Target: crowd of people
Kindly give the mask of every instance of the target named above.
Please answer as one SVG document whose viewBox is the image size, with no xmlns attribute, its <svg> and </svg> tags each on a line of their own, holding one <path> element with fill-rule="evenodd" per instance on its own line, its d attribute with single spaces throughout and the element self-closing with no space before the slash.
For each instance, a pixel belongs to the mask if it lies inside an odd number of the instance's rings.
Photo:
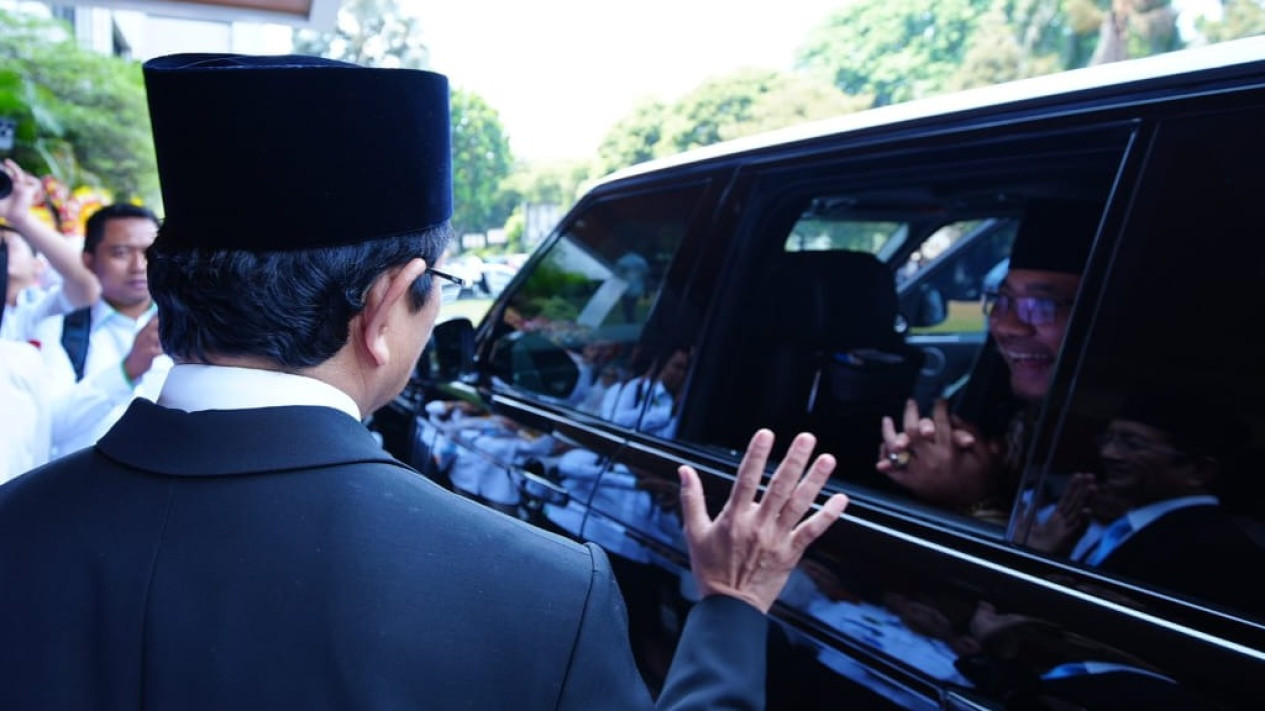
<svg viewBox="0 0 1265 711">
<path fill-rule="evenodd" d="M 1 385 L 7 424 L 0 432 L 0 483 L 49 461 L 95 443 L 120 416 L 134 397 L 155 399 L 172 364 L 159 345 L 154 304 L 148 290 L 145 252 L 157 235 L 158 219 L 150 210 L 127 202 L 104 206 L 88 217 L 84 236 L 63 234 L 37 217 L 31 208 L 42 201 L 42 183 L 11 159 L 3 165 L 14 186 L 0 202 L 0 236 L 3 240 L 5 306 L 0 324 L 0 346 L 3 350 Z"/>
</svg>

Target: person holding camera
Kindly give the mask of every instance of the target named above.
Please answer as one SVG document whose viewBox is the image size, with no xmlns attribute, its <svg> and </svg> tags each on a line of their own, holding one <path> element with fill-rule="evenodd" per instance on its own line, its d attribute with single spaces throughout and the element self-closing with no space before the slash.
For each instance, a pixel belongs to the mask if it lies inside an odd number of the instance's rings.
<svg viewBox="0 0 1265 711">
<path fill-rule="evenodd" d="M 30 341 L 35 338 L 35 328 L 42 320 L 91 305 L 101 295 L 101 287 L 97 279 L 84 263 L 74 242 L 39 220 L 31 211 L 42 189 L 38 178 L 25 172 L 14 160 L 5 160 L 0 181 L 0 235 L 8 256 L 7 283 L 3 319 L 0 323 L 0 340 Z M 60 277 L 60 284 L 46 288 L 40 286 L 40 279 L 46 262 Z"/>
</svg>

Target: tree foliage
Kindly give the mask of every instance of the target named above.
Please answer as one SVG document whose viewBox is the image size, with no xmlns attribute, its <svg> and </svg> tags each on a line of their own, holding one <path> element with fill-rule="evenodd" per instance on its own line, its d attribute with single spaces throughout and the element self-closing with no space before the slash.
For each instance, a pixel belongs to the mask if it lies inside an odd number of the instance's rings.
<svg viewBox="0 0 1265 711">
<path fill-rule="evenodd" d="M 628 115 L 618 121 L 605 135 L 598 148 L 594 174 L 603 175 L 619 168 L 651 160 L 659 154 L 659 146 L 663 136 L 665 123 L 671 118 L 671 108 L 657 99 L 642 99 Z"/>
<path fill-rule="evenodd" d="M 567 208 L 578 199 L 581 185 L 591 177 L 592 161 L 582 160 L 559 160 L 517 165 L 510 176 L 503 184 L 503 189 L 514 197 L 515 204 L 527 203 L 556 205 Z"/>
<path fill-rule="evenodd" d="M 873 95 L 875 106 L 905 101 L 940 91 L 961 64 L 977 26 L 993 0 L 944 0 L 931 4 L 893 2 L 889 0 L 856 0 L 837 11 L 812 32 L 799 52 L 798 66 L 822 76 L 849 95 Z"/>
<path fill-rule="evenodd" d="M 321 56 L 362 65 L 389 68 L 425 69 L 429 63 L 429 50 L 422 41 L 421 23 L 417 17 L 403 12 L 396 0 L 345 0 L 339 8 L 334 32 L 316 32 L 309 30 L 297 30 L 291 34 L 295 53 Z"/>
<path fill-rule="evenodd" d="M 948 91 L 1006 81 L 1083 66 L 1170 51 L 1181 47 L 1171 0 L 943 0 L 933 5 L 894 3 L 884 0 L 856 0 L 829 17 L 809 35 L 797 54 L 797 68 L 825 77 L 848 95 L 873 95 L 875 106 L 921 98 Z"/>
<path fill-rule="evenodd" d="M 869 97 L 847 97 L 827 83 L 805 76 L 796 76 L 770 70 L 743 69 L 736 72 L 708 80 L 670 106 L 655 100 L 644 101 L 609 131 L 599 147 L 595 172 L 599 175 L 646 160 L 802 122 L 855 111 L 870 105 Z"/>
<path fill-rule="evenodd" d="M 91 185 L 108 189 L 119 199 L 137 198 L 152 203 L 158 199 L 158 181 L 142 74 L 138 63 L 81 49 L 61 22 L 0 10 L 0 114 L 17 119 L 19 125 L 13 157 L 27 170 L 39 174 L 50 174 L 66 186 Z"/>
<path fill-rule="evenodd" d="M 513 202 L 503 199 L 501 185 L 508 176 L 513 163 L 508 137 L 503 128 L 498 113 L 476 94 L 457 89 L 452 92 L 451 106 L 453 165 L 453 193 L 454 211 L 452 222 L 458 233 L 484 230 L 502 225 L 514 207 Z"/>
<path fill-rule="evenodd" d="M 1222 16 L 1219 20 L 1204 20 L 1198 24 L 1199 29 L 1209 41 L 1217 42 L 1257 35 L 1265 34 L 1265 0 L 1224 0 Z"/>
</svg>

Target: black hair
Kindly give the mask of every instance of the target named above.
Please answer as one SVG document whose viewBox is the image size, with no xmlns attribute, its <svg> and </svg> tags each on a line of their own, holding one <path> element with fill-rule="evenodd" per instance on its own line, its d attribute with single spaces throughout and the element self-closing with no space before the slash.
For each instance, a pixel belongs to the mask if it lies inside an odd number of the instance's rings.
<svg viewBox="0 0 1265 711">
<path fill-rule="evenodd" d="M 94 212 L 87 220 L 85 226 L 85 237 L 83 247 L 84 253 L 95 253 L 96 248 L 104 238 L 107 222 L 113 219 L 137 218 L 150 220 L 156 227 L 160 224 L 156 215 L 148 208 L 127 203 L 115 203 L 101 208 Z"/>
<path fill-rule="evenodd" d="M 447 222 L 423 231 L 350 245 L 287 251 L 208 250 L 165 247 L 180 240 L 164 240 L 162 234 L 148 251 L 148 283 L 158 309 L 159 333 L 164 350 L 172 356 L 196 362 L 209 362 L 213 356 L 251 356 L 265 359 L 287 370 L 314 366 L 331 358 L 347 342 L 350 320 L 363 309 L 365 293 L 382 273 L 419 256 L 432 266 L 445 249 L 451 232 Z M 410 307 L 420 311 L 430 293 L 431 276 L 425 273 L 410 285 Z"/>
</svg>

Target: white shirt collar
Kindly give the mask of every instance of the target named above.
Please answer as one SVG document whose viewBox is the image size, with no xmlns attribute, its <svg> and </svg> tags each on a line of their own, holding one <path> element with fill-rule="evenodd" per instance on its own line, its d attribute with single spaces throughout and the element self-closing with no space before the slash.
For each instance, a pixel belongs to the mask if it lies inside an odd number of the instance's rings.
<svg viewBox="0 0 1265 711">
<path fill-rule="evenodd" d="M 1129 511 L 1122 517 L 1129 521 L 1130 531 L 1116 542 L 1116 547 L 1143 528 L 1153 523 L 1164 515 L 1178 509 L 1196 506 L 1219 505 L 1219 500 L 1213 495 L 1193 495 L 1158 501 Z M 1092 521 L 1077 543 L 1070 556 L 1072 560 L 1084 560 L 1109 526 L 1117 520 L 1104 522 Z"/>
<path fill-rule="evenodd" d="M 361 417 L 358 406 L 349 395 L 329 384 L 310 377 L 268 370 L 196 364 L 179 364 L 171 368 L 156 404 L 193 413 L 205 410 L 227 410 L 299 405 L 329 407 L 343 412 L 359 421 Z"/>
<path fill-rule="evenodd" d="M 91 307 L 91 323 L 90 328 L 94 331 L 116 316 L 124 319 L 138 326 L 147 323 L 156 312 L 156 304 L 152 301 L 146 310 L 135 319 L 125 316 L 116 310 L 103 298 L 98 298 Z"/>
<path fill-rule="evenodd" d="M 1196 506 L 1214 506 L 1219 504 L 1218 498 L 1210 495 L 1192 495 L 1158 501 L 1132 510 L 1126 514 L 1129 520 L 1132 532 L 1136 532 L 1168 513 L 1178 509 Z"/>
</svg>

